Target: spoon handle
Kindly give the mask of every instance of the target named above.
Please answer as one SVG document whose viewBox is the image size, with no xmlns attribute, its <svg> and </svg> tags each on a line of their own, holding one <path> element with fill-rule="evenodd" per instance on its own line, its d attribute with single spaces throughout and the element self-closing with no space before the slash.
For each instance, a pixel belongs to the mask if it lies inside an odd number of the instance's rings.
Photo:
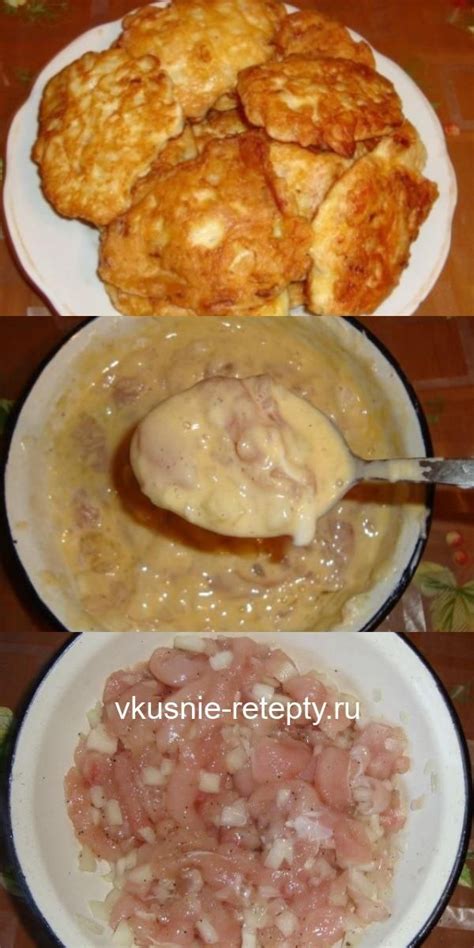
<svg viewBox="0 0 474 948">
<path fill-rule="evenodd" d="M 404 481 L 415 482 L 440 483 L 452 485 L 462 488 L 474 488 L 474 458 L 464 459 L 419 458 L 421 459 L 400 459 L 363 462 L 360 480 L 381 480 L 393 482 Z"/>
</svg>

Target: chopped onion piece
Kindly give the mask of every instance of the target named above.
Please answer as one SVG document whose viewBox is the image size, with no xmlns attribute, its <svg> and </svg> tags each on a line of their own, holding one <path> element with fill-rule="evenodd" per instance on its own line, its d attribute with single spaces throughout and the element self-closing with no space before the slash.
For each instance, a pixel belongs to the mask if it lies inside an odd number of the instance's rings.
<svg viewBox="0 0 474 948">
<path fill-rule="evenodd" d="M 237 827 L 246 826 L 248 819 L 247 808 L 244 800 L 236 800 L 233 804 L 223 807 L 220 818 L 220 825 L 227 827 Z"/>
<path fill-rule="evenodd" d="M 156 835 L 153 829 L 148 826 L 146 826 L 139 829 L 138 833 L 142 839 L 146 842 L 153 845 L 156 841 Z"/>
<path fill-rule="evenodd" d="M 92 821 L 95 826 L 99 825 L 101 821 L 101 816 L 99 810 L 93 807 L 91 809 L 91 815 Z"/>
<path fill-rule="evenodd" d="M 298 670 L 291 662 L 282 660 L 281 664 L 276 670 L 272 669 L 273 677 L 275 677 L 280 683 L 284 683 L 296 675 L 299 674 Z"/>
<path fill-rule="evenodd" d="M 276 917 L 275 922 L 276 925 L 282 934 L 286 937 L 291 936 L 295 930 L 297 925 L 297 918 L 295 914 L 290 911 L 284 911 Z"/>
<path fill-rule="evenodd" d="M 137 866 L 129 871 L 127 874 L 127 881 L 131 882 L 138 885 L 148 885 L 153 881 L 154 877 L 153 869 L 150 864 L 143 864 Z"/>
<path fill-rule="evenodd" d="M 86 716 L 91 729 L 100 723 L 102 715 L 102 706 L 100 702 L 97 702 L 94 708 L 93 708 L 87 712 Z"/>
<path fill-rule="evenodd" d="M 134 867 L 137 863 L 137 850 L 132 850 L 126 855 L 122 857 L 117 860 L 116 867 L 116 871 L 119 876 L 123 874 L 126 870 Z"/>
<path fill-rule="evenodd" d="M 103 724 L 100 723 L 92 729 L 86 739 L 86 745 L 89 750 L 94 750 L 100 753 L 108 755 L 112 755 L 116 753 L 118 742 L 117 738 L 110 735 Z"/>
<path fill-rule="evenodd" d="M 241 948 L 258 948 L 257 940 L 255 932 L 247 929 L 246 930 L 245 925 L 242 930 L 242 935 Z"/>
<path fill-rule="evenodd" d="M 116 799 L 109 799 L 105 805 L 105 818 L 109 826 L 119 826 L 123 824 L 123 819 L 121 809 L 119 803 Z"/>
<path fill-rule="evenodd" d="M 313 842 L 325 841 L 331 838 L 333 834 L 332 829 L 322 826 L 319 822 L 316 814 L 307 813 L 296 817 L 294 820 L 286 822 L 288 827 L 294 828 L 298 837 Z"/>
<path fill-rule="evenodd" d="M 275 887 L 271 886 L 260 886 L 258 889 L 258 894 L 262 899 L 267 900 L 279 897 L 279 892 Z"/>
<path fill-rule="evenodd" d="M 272 686 L 265 684 L 260 682 L 253 685 L 252 690 L 252 694 L 254 698 L 259 699 L 269 700 L 273 697 L 275 690 Z"/>
<path fill-rule="evenodd" d="M 153 766 L 147 766 L 142 769 L 141 774 L 141 782 L 146 786 L 157 786 L 159 787 L 164 785 L 166 781 L 166 777 L 163 773 L 161 769 Z"/>
<path fill-rule="evenodd" d="M 89 907 L 92 914 L 97 921 L 102 923 L 107 924 L 109 919 L 110 913 L 104 901 L 91 900 L 89 903 Z"/>
<path fill-rule="evenodd" d="M 91 849 L 85 844 L 81 849 L 78 859 L 79 867 L 80 870 L 86 872 L 94 872 L 97 867 L 97 861 L 95 856 Z"/>
<path fill-rule="evenodd" d="M 217 931 L 207 918 L 202 918 L 196 922 L 196 928 L 205 944 L 217 944 L 219 939 Z"/>
<path fill-rule="evenodd" d="M 95 785 L 90 788 L 90 795 L 91 801 L 93 806 L 100 809 L 105 805 L 106 799 L 104 790 L 103 786 Z"/>
<path fill-rule="evenodd" d="M 285 860 L 290 865 L 292 864 L 293 856 L 293 845 L 291 840 L 281 838 L 274 841 L 269 850 L 265 859 L 264 864 L 267 868 L 278 870 Z"/>
<path fill-rule="evenodd" d="M 122 920 L 120 922 L 112 936 L 111 942 L 115 946 L 120 946 L 120 948 L 132 948 L 134 940 L 134 936 L 130 927 L 126 921 Z"/>
<path fill-rule="evenodd" d="M 112 889 L 108 894 L 104 902 L 107 912 L 108 912 L 109 917 L 113 908 L 117 902 L 121 897 L 121 893 L 116 889 Z"/>
<path fill-rule="evenodd" d="M 290 789 L 286 788 L 287 789 L 282 789 L 278 790 L 277 795 L 277 806 L 280 808 L 284 807 L 290 799 L 291 793 Z"/>
<path fill-rule="evenodd" d="M 220 789 L 220 783 L 221 779 L 219 774 L 203 771 L 200 772 L 198 787 L 200 791 L 208 793 L 218 793 Z"/>
<path fill-rule="evenodd" d="M 246 926 L 249 930 L 254 931 L 263 928 L 267 925 L 267 905 L 263 903 L 257 903 L 250 908 L 244 911 L 244 927 Z"/>
<path fill-rule="evenodd" d="M 247 761 L 247 756 L 244 748 L 242 745 L 235 748 L 228 752 L 225 757 L 225 761 L 228 772 L 232 774 L 244 767 Z"/>
<path fill-rule="evenodd" d="M 377 892 L 376 885 L 368 879 L 366 875 L 358 869 L 352 867 L 349 871 L 349 877 L 348 888 L 351 894 L 354 892 L 362 895 L 369 900 L 375 899 Z"/>
<path fill-rule="evenodd" d="M 189 635 L 185 634 L 176 636 L 174 640 L 174 647 L 183 650 L 199 653 L 207 652 L 207 644 L 205 640 L 196 635 Z"/>
<path fill-rule="evenodd" d="M 228 650 L 223 650 L 213 655 L 209 658 L 209 662 L 213 670 L 222 670 L 231 666 L 233 662 L 234 657 L 232 651 Z"/>
</svg>

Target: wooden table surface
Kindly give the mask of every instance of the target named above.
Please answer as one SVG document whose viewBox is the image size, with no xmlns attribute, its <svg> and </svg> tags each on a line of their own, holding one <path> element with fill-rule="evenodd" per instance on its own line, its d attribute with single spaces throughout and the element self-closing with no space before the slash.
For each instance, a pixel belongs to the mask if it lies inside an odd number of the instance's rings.
<svg viewBox="0 0 474 948">
<path fill-rule="evenodd" d="M 474 315 L 474 296 L 472 279 L 474 199 L 472 167 L 474 159 L 474 81 L 473 43 L 474 9 L 470 0 L 320 0 L 317 7 L 339 19 L 365 36 L 382 53 L 393 59 L 413 77 L 435 108 L 446 131 L 448 146 L 458 179 L 459 197 L 450 256 L 441 277 L 418 311 L 422 315 Z M 87 29 L 118 18 L 138 3 L 131 0 L 0 0 L 0 153 L 3 149 L 12 116 L 28 95 L 35 77 L 43 67 L 61 48 Z M 0 241 L 0 314 L 12 315 L 44 312 L 46 304 L 29 284 L 19 270 L 6 240 Z M 299 7 L 310 8 L 315 4 L 312 0 L 300 0 Z M 11 4 L 24 3 L 14 9 Z"/>
</svg>

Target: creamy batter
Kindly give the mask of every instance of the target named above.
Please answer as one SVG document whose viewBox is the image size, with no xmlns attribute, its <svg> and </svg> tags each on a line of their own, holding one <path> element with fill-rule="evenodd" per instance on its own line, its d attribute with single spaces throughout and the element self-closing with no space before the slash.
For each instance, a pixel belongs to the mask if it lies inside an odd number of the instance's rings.
<svg viewBox="0 0 474 948">
<path fill-rule="evenodd" d="M 174 513 L 158 508 L 143 494 L 130 465 L 130 443 L 139 422 L 161 402 L 207 378 L 267 375 L 324 412 L 336 425 L 354 453 L 370 459 L 401 455 L 390 410 L 368 362 L 348 351 L 325 322 L 317 317 L 311 320 L 193 320 L 184 318 L 139 320 L 122 338 L 92 340 L 71 370 L 70 387 L 59 400 L 47 426 L 49 511 L 64 569 L 57 579 L 79 601 L 92 627 L 115 630 L 313 630 L 338 628 L 351 598 L 367 591 L 387 568 L 398 535 L 401 510 L 393 498 L 405 499 L 407 489 L 388 485 L 365 485 L 356 489 L 319 521 L 312 543 L 298 548 L 289 536 L 263 540 L 227 538 L 188 523 Z"/>
<path fill-rule="evenodd" d="M 241 379 L 224 378 L 206 379 L 162 402 L 137 427 L 131 443 L 131 464 L 142 490 L 157 505 L 174 511 L 193 523 L 228 536 L 253 537 L 292 536 L 296 545 L 306 545 L 313 540 L 318 518 L 327 512 L 357 477 L 355 462 L 339 432 L 327 417 L 308 402 L 274 382 L 268 374 Z"/>
</svg>

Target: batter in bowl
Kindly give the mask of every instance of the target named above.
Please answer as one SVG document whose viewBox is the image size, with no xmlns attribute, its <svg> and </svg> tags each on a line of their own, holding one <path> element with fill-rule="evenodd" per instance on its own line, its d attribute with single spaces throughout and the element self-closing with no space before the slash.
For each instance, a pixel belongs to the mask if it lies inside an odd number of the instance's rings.
<svg viewBox="0 0 474 948">
<path fill-rule="evenodd" d="M 367 359 L 349 350 L 346 335 L 331 327 L 331 320 L 304 317 L 288 320 L 144 319 L 112 339 L 92 339 L 71 370 L 71 384 L 56 404 L 44 434 L 48 441 L 48 497 L 52 531 L 57 535 L 58 559 L 63 565 L 56 579 L 80 605 L 90 628 L 113 630 L 183 630 L 223 632 L 249 630 L 327 630 L 340 628 L 354 598 L 368 592 L 390 567 L 390 558 L 397 541 L 407 488 L 389 485 L 357 488 L 319 521 L 314 541 L 297 547 L 289 536 L 260 539 L 225 538 L 188 523 L 174 513 L 157 508 L 141 491 L 130 464 L 130 443 L 138 423 L 160 402 L 206 378 L 266 375 L 316 406 L 333 420 L 355 454 L 368 458 L 400 456 L 401 447 L 391 409 Z"/>
</svg>

